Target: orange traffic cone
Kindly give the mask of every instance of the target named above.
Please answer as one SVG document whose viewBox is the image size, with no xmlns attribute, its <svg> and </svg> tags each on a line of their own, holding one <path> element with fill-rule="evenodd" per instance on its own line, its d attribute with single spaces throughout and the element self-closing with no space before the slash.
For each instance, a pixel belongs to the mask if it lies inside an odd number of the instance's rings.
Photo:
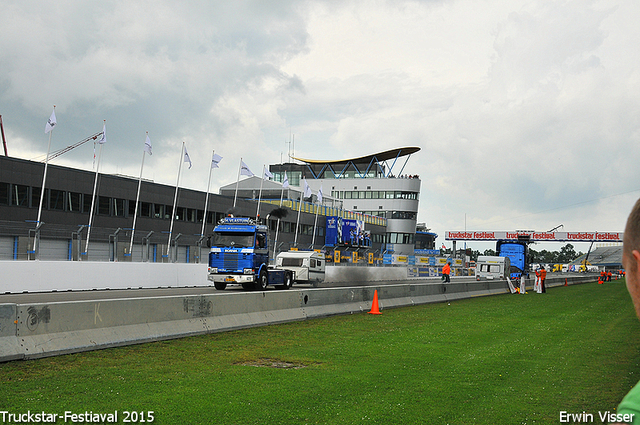
<svg viewBox="0 0 640 425">
<path fill-rule="evenodd" d="M 374 291 L 374 296 L 371 311 L 370 310 L 369 314 L 382 314 L 379 310 L 378 301 L 378 297 L 377 290 Z"/>
<path fill-rule="evenodd" d="M 568 286 L 568 283 L 567 278 L 565 278 L 565 282 L 564 286 Z"/>
</svg>

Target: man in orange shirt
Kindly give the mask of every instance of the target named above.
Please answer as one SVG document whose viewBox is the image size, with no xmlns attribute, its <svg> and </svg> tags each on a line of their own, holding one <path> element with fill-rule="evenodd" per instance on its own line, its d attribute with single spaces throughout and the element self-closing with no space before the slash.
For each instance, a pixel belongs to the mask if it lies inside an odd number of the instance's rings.
<svg viewBox="0 0 640 425">
<path fill-rule="evenodd" d="M 450 281 L 450 262 L 446 262 L 448 263 L 443 267 L 442 272 L 442 274 L 444 278 L 444 283 L 449 283 Z"/>
<path fill-rule="evenodd" d="M 540 271 L 540 277 L 541 293 L 546 293 L 546 287 L 545 283 L 547 272 L 545 268 L 543 266 Z"/>
</svg>

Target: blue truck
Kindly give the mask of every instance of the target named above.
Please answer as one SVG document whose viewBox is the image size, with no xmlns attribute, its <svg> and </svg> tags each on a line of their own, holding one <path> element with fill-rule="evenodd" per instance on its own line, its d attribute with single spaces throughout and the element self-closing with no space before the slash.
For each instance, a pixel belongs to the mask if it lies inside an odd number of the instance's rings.
<svg viewBox="0 0 640 425">
<path fill-rule="evenodd" d="M 529 241 L 519 240 L 497 240 L 496 247 L 497 256 L 504 257 L 508 257 L 510 261 L 510 276 L 512 279 L 519 278 L 524 274 L 528 274 L 529 268 L 529 248 L 528 250 Z"/>
<path fill-rule="evenodd" d="M 294 283 L 295 271 L 273 267 L 269 265 L 269 242 L 267 226 L 255 223 L 252 219 L 237 217 L 225 217 L 214 229 L 210 245 L 208 273 L 208 280 L 213 282 L 216 289 L 223 290 L 230 284 L 241 284 L 244 289 L 264 290 L 269 285 L 276 285 L 288 290 Z"/>
</svg>

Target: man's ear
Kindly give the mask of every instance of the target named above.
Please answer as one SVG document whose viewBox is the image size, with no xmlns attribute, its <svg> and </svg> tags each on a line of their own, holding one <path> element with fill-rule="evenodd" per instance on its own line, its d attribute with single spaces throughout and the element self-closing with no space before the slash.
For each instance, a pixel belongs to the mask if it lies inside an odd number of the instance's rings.
<svg viewBox="0 0 640 425">
<path fill-rule="evenodd" d="M 637 250 L 633 250 L 632 253 L 633 258 L 634 258 L 637 271 L 640 271 L 640 252 Z"/>
</svg>

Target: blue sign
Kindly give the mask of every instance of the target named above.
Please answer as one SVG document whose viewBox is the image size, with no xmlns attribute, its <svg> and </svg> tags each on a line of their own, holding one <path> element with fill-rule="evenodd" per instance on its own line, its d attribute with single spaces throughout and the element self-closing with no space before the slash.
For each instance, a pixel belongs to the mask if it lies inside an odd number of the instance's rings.
<svg viewBox="0 0 640 425">
<path fill-rule="evenodd" d="M 328 216 L 326 219 L 325 245 L 331 247 L 341 244 L 362 245 L 366 246 L 370 245 L 369 239 L 367 235 L 367 242 L 366 244 L 363 237 L 364 231 L 364 221 L 351 219 L 347 219 L 337 216 Z"/>
</svg>

